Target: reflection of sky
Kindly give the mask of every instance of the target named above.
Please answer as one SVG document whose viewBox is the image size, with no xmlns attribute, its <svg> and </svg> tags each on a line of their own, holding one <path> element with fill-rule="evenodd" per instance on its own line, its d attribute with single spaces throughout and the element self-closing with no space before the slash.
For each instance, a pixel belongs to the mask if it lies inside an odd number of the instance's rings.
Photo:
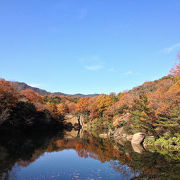
<svg viewBox="0 0 180 180">
<path fill-rule="evenodd" d="M 89 158 L 86 158 L 88 159 L 78 157 L 77 153 L 73 150 L 65 150 L 63 151 L 50 153 L 46 153 L 37 160 L 36 161 L 32 163 L 27 167 L 14 168 L 12 171 L 16 174 L 16 178 L 19 180 L 23 180 L 26 179 L 30 180 L 39 179 L 68 179 L 90 179 L 88 180 L 97 179 L 117 179 L 130 179 L 130 177 L 125 176 L 116 171 L 111 168 L 109 163 L 101 163 L 100 161 Z M 10 179 L 13 179 L 12 175 Z M 18 169 L 17 171 L 15 170 Z"/>
</svg>

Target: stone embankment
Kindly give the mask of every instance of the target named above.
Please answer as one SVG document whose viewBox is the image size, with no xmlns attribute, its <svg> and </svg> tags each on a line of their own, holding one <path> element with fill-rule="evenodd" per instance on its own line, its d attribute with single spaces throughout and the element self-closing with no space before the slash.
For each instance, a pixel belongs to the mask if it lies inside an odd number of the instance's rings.
<svg viewBox="0 0 180 180">
<path fill-rule="evenodd" d="M 144 149 L 148 149 L 148 141 L 147 141 L 144 143 L 145 136 L 147 140 L 149 136 L 147 138 L 145 133 L 139 132 L 135 134 L 128 134 L 125 132 L 123 127 L 119 128 L 118 128 L 114 131 L 110 131 L 107 133 L 99 134 L 99 137 L 102 138 L 112 138 L 118 143 L 122 145 L 126 145 L 125 144 L 128 140 L 131 144 L 134 151 L 138 153 L 142 153 L 146 150 Z M 85 117 L 82 115 L 80 115 L 66 114 L 64 120 L 65 125 L 70 128 L 76 130 L 80 130 L 79 133 L 80 137 L 83 132 L 88 130 L 87 125 L 85 122 Z M 151 136 L 150 139 L 155 137 Z"/>
<path fill-rule="evenodd" d="M 154 141 L 154 136 L 148 136 L 144 133 L 140 132 L 133 134 L 135 135 L 128 134 L 124 132 L 124 128 L 123 127 L 116 129 L 114 133 L 114 136 L 113 137 L 116 142 L 122 145 L 126 144 L 124 143 L 128 141 L 130 142 L 132 147 L 134 151 L 138 153 L 142 153 L 146 150 L 149 150 L 150 143 L 151 143 L 153 139 Z M 145 140 L 146 137 L 146 142 Z"/>
<path fill-rule="evenodd" d="M 145 145 L 144 141 L 145 138 L 146 137 L 146 139 L 150 136 L 148 136 L 147 138 L 145 133 L 140 132 L 133 134 L 135 135 L 129 134 L 128 134 L 125 132 L 123 127 L 119 128 L 117 128 L 110 136 L 110 133 L 106 133 L 102 134 L 99 135 L 100 138 L 113 138 L 117 143 L 123 145 L 123 146 L 127 143 L 125 142 L 130 142 L 132 147 L 135 152 L 140 153 L 142 153 L 146 150 L 144 149 L 148 149 L 148 144 L 147 140 Z M 154 138 L 153 136 L 149 138 Z"/>
<path fill-rule="evenodd" d="M 85 117 L 82 115 L 66 114 L 64 118 L 64 122 L 65 126 L 66 126 L 70 128 L 78 129 L 82 129 L 86 130 L 87 128 L 87 124 L 85 122 Z"/>
</svg>

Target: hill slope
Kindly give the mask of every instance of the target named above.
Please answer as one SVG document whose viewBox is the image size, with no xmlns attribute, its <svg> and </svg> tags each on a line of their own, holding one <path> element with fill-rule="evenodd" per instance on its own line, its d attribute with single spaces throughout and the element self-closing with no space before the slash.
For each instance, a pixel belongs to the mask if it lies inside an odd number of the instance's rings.
<svg viewBox="0 0 180 180">
<path fill-rule="evenodd" d="M 34 91 L 40 95 L 42 95 L 43 96 L 52 94 L 60 96 L 70 96 L 85 97 L 92 97 L 100 95 L 98 94 L 86 94 L 88 95 L 82 94 L 75 94 L 73 95 L 69 94 L 65 94 L 61 92 L 58 92 L 52 93 L 42 89 L 30 86 L 25 83 L 21 82 L 15 82 L 17 81 L 13 82 L 15 81 L 11 82 L 11 83 L 15 89 L 19 92 L 21 92 L 23 90 L 30 89 Z"/>
</svg>

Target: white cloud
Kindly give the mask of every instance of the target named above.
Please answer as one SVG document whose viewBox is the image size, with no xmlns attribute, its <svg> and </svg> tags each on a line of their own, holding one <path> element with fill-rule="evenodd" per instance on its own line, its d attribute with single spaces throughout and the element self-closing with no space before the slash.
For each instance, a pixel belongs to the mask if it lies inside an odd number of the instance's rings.
<svg viewBox="0 0 180 180">
<path fill-rule="evenodd" d="M 123 74 L 127 75 L 132 75 L 134 73 L 132 71 L 128 71 Z"/>
<path fill-rule="evenodd" d="M 170 53 L 178 48 L 180 48 L 180 43 L 177 43 L 169 47 L 164 49 L 164 52 L 169 54 Z"/>
<path fill-rule="evenodd" d="M 103 64 L 104 64 L 98 56 L 91 56 L 87 57 L 83 57 L 79 58 L 79 61 L 82 65 L 83 63 L 84 68 L 88 70 L 95 71 L 102 69 L 104 67 Z"/>
<path fill-rule="evenodd" d="M 84 67 L 88 70 L 95 71 L 102 69 L 102 66 L 100 65 L 88 65 Z"/>
</svg>

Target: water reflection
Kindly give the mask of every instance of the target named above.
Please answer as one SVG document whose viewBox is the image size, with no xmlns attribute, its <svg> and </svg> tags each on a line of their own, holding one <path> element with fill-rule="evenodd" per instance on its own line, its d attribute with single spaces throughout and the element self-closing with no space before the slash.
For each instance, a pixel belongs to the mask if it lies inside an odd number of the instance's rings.
<svg viewBox="0 0 180 180">
<path fill-rule="evenodd" d="M 68 132 L 38 132 L 23 134 L 1 134 L 0 139 L 0 175 L 1 179 L 179 179 L 180 169 L 180 162 L 176 161 L 168 161 L 161 155 L 157 153 L 144 152 L 140 154 L 134 151 L 130 144 L 119 145 L 112 140 L 99 138 L 91 135 L 86 132 L 80 131 L 74 131 Z"/>
</svg>

